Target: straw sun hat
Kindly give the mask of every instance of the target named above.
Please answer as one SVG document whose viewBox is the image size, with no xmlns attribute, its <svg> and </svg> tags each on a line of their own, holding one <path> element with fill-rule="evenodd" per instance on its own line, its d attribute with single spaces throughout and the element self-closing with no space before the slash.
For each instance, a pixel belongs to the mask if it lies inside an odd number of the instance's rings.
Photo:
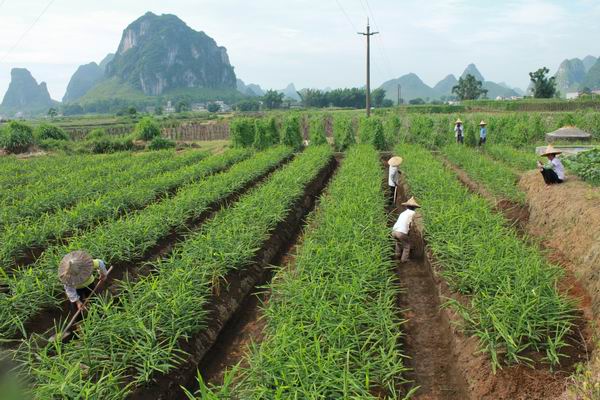
<svg viewBox="0 0 600 400">
<path fill-rule="evenodd" d="M 399 166 L 403 161 L 403 159 L 402 158 L 398 156 L 394 156 L 388 160 L 388 165 L 393 166 Z"/>
<path fill-rule="evenodd" d="M 488 125 L 485 123 L 486 122 L 482 120 L 479 125 L 482 126 Z"/>
<path fill-rule="evenodd" d="M 59 265 L 58 274 L 59 279 L 62 283 L 74 287 L 82 284 L 89 278 L 93 271 L 93 259 L 87 252 L 78 250 L 71 252 L 64 256 Z"/>
<path fill-rule="evenodd" d="M 459 118 L 458 118 L 455 123 L 456 124 L 460 124 L 458 123 L 462 124 L 463 123 L 461 119 Z"/>
<path fill-rule="evenodd" d="M 401 205 L 409 207 L 408 206 L 416 207 L 420 208 L 421 207 L 416 201 L 414 197 L 411 197 L 409 200 L 403 203 L 401 203 Z"/>
<path fill-rule="evenodd" d="M 544 152 L 540 155 L 542 157 L 553 154 L 555 155 L 563 153 L 561 151 L 557 150 L 550 144 L 551 145 L 548 145 Z"/>
</svg>

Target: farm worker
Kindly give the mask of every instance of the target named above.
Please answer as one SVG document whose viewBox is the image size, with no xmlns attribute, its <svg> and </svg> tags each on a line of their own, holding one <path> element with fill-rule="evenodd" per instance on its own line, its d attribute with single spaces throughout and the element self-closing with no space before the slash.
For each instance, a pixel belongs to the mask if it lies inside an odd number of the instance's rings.
<svg viewBox="0 0 600 400">
<path fill-rule="evenodd" d="M 398 156 L 394 156 L 388 160 L 389 169 L 388 178 L 388 183 L 390 190 L 391 194 L 392 204 L 395 205 L 395 200 L 397 187 L 399 183 L 400 173 L 399 169 L 399 165 L 403 162 L 402 158 Z"/>
<path fill-rule="evenodd" d="M 480 131 L 479 146 L 481 146 L 485 144 L 486 143 L 487 135 L 487 130 L 486 126 L 487 124 L 482 120 L 479 125 L 480 127 Z"/>
<path fill-rule="evenodd" d="M 552 184 L 562 183 L 564 181 L 565 177 L 564 167 L 557 155 L 563 153 L 555 149 L 552 145 L 548 145 L 546 149 L 541 155 L 541 157 L 547 157 L 549 161 L 549 164 L 545 166 L 539 161 L 537 163 L 538 168 L 539 168 L 544 180 L 547 185 Z"/>
<path fill-rule="evenodd" d="M 456 141 L 458 143 L 464 143 L 464 128 L 463 123 L 460 119 L 460 118 L 456 120 L 454 129 Z"/>
<path fill-rule="evenodd" d="M 410 244 L 409 235 L 411 224 L 417 208 L 421 207 L 412 196 L 409 200 L 401 204 L 406 207 L 406 210 L 401 213 L 393 227 L 392 231 L 392 235 L 396 241 L 395 248 L 395 254 L 396 258 L 401 255 L 401 262 L 405 262 L 408 261 L 410 253 Z M 400 255 L 400 249 L 402 250 Z"/>
<path fill-rule="evenodd" d="M 78 310 L 82 310 L 85 299 L 91 294 L 95 280 L 94 270 L 98 271 L 100 281 L 104 281 L 108 274 L 104 260 L 94 259 L 85 251 L 77 250 L 69 253 L 63 257 L 59 265 L 58 272 L 59 280 L 63 283 L 66 294 L 71 303 L 76 305 Z"/>
</svg>

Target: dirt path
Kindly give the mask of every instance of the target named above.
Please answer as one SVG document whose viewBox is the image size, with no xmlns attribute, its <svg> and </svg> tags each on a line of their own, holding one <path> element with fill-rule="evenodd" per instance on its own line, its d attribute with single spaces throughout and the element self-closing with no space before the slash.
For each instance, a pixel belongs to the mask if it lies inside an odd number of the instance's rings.
<svg viewBox="0 0 600 400">
<path fill-rule="evenodd" d="M 410 356 L 406 363 L 412 370 L 407 378 L 414 381 L 414 386 L 419 386 L 414 399 L 466 399 L 463 391 L 464 385 L 462 378 L 453 363 L 451 338 L 448 323 L 443 317 L 440 311 L 440 301 L 435 283 L 432 276 L 430 268 L 422 258 L 403 263 L 397 262 L 396 271 L 400 284 L 403 290 L 398 300 L 399 308 L 404 310 L 403 315 L 408 321 L 402 326 L 405 336 L 404 345 L 405 353 Z"/>
</svg>

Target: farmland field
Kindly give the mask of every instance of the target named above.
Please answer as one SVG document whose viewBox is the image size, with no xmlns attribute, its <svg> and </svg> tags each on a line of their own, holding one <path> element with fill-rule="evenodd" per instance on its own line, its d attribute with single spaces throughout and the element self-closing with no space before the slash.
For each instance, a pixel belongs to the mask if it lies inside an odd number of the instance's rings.
<svg viewBox="0 0 600 400">
<path fill-rule="evenodd" d="M 483 148 L 452 143 L 452 115 L 381 112 L 367 120 L 350 112 L 277 113 L 258 117 L 244 116 L 230 120 L 231 144 L 181 150 L 127 151 L 108 154 L 50 155 L 28 158 L 0 157 L 0 376 L 5 362 L 30 398 L 39 399 L 398 399 L 558 398 L 581 383 L 593 350 L 593 327 L 596 321 L 598 277 L 593 271 L 598 227 L 592 213 L 565 228 L 593 250 L 561 248 L 546 235 L 544 217 L 554 228 L 565 221 L 545 213 L 544 197 L 556 208 L 569 192 L 581 190 L 578 206 L 596 210 L 598 198 L 593 152 L 572 160 L 567 184 L 544 189 L 527 182 L 541 181 L 532 148 L 541 138 L 540 132 L 574 118 L 593 126 L 598 113 L 589 111 L 578 113 L 545 113 L 467 114 L 467 135 L 475 135 L 474 120 L 490 120 L 490 142 Z M 72 312 L 55 272 L 62 256 L 81 248 L 113 267 L 103 294 L 92 298 L 66 341 L 48 339 L 62 333 Z M 414 196 L 421 205 L 411 229 L 412 258 L 407 264 L 395 259 L 391 227 L 404 207 L 389 203 L 386 160 L 393 154 L 402 155 L 399 200 Z"/>
</svg>

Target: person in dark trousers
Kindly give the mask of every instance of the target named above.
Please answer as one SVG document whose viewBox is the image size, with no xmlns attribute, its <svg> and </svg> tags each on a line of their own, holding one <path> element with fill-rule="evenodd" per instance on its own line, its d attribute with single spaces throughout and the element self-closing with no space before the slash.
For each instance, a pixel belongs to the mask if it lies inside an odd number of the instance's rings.
<svg viewBox="0 0 600 400">
<path fill-rule="evenodd" d="M 403 160 L 400 156 L 394 156 L 388 160 L 389 169 L 388 176 L 388 185 L 391 193 L 390 196 L 390 204 L 395 207 L 395 196 L 400 177 L 400 173 L 399 168 Z"/>
<path fill-rule="evenodd" d="M 562 183 L 565 179 L 565 175 L 564 168 L 563 164 L 557 156 L 563 152 L 554 149 L 553 145 L 549 145 L 546 149 L 541 155 L 541 157 L 548 157 L 549 163 L 545 166 L 538 160 L 537 165 L 542 175 L 546 185 L 554 184 L 558 184 Z"/>
<path fill-rule="evenodd" d="M 464 127 L 463 123 L 460 119 L 456 119 L 454 131 L 455 133 L 456 142 L 462 144 L 464 143 Z"/>
<path fill-rule="evenodd" d="M 107 279 L 108 272 L 104 261 L 99 259 L 93 259 L 89 254 L 84 251 L 78 250 L 69 253 L 63 257 L 59 265 L 58 272 L 58 279 L 63 283 L 66 294 L 70 302 L 77 310 L 82 310 L 84 301 L 92 293 L 96 278 L 94 272 L 97 271 L 101 282 Z"/>
<path fill-rule="evenodd" d="M 409 261 L 410 250 L 411 248 L 409 235 L 412 222 L 417 208 L 421 208 L 413 196 L 409 200 L 401 204 L 406 207 L 406 210 L 401 213 L 398 218 L 392 229 L 392 237 L 396 240 L 395 249 L 395 257 L 400 259 L 403 263 Z"/>
<path fill-rule="evenodd" d="M 482 120 L 479 125 L 480 127 L 480 132 L 479 141 L 478 145 L 481 146 L 485 144 L 486 143 L 487 135 L 487 130 L 486 126 L 487 124 Z"/>
</svg>

